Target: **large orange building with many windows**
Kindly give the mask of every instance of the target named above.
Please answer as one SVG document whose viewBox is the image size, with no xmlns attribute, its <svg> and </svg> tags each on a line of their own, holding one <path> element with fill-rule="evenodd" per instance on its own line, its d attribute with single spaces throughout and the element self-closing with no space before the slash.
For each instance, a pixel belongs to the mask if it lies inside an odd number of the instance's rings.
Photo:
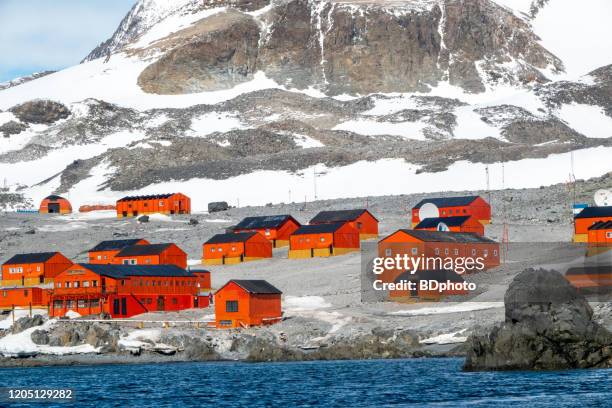
<svg viewBox="0 0 612 408">
<path fill-rule="evenodd" d="M 72 265 L 72 261 L 59 252 L 46 252 L 42 253 L 35 253 L 17 254 L 2 264 L 2 273 L 0 285 L 5 287 L 18 286 L 30 286 L 43 284 L 52 282 L 54 277 Z"/>
<path fill-rule="evenodd" d="M 198 307 L 209 307 L 210 275 L 207 271 L 192 272 L 173 265 L 122 265 L 100 264 L 75 264 L 56 277 L 51 295 L 50 316 L 63 316 L 70 310 L 85 315 L 107 314 L 114 318 L 123 318 L 154 311 L 173 311 Z"/>
<path fill-rule="evenodd" d="M 479 196 L 460 196 L 458 197 L 440 197 L 423 199 L 413 207 L 411 212 L 413 228 L 422 221 L 427 218 L 431 218 L 461 216 L 468 216 L 472 217 L 483 225 L 491 223 L 491 208 L 488 202 Z"/>
<path fill-rule="evenodd" d="M 333 224 L 341 223 L 348 224 L 357 230 L 361 240 L 378 238 L 378 225 L 380 221 L 366 209 L 352 209 L 350 210 L 343 210 L 323 211 L 317 214 L 309 223 L 310 225 Z"/>
<path fill-rule="evenodd" d="M 148 195 L 138 196 L 129 196 L 119 199 L 116 204 L 117 217 L 121 218 L 126 217 L 135 217 L 140 215 L 144 215 L 157 213 L 169 215 L 182 214 L 191 214 L 191 199 L 182 193 L 171 193 L 169 194 Z"/>
<path fill-rule="evenodd" d="M 147 245 L 151 243 L 144 239 L 137 238 L 135 239 L 107 240 L 101 242 L 89 250 L 88 253 L 89 263 L 96 264 L 106 264 L 113 263 L 114 257 L 124 248 L 136 245 Z"/>
<path fill-rule="evenodd" d="M 215 319 L 217 328 L 245 328 L 276 323 L 282 319 L 281 302 L 282 292 L 265 280 L 230 280 L 215 293 L 214 301 L 215 307 Z"/>
</svg>

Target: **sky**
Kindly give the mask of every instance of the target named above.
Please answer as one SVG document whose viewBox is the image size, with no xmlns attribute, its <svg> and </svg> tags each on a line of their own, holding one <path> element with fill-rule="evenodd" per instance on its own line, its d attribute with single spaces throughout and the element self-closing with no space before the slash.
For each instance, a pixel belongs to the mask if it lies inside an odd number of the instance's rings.
<svg viewBox="0 0 612 408">
<path fill-rule="evenodd" d="M 0 0 L 0 82 L 36 72 L 47 70 L 56 70 L 77 64 L 96 46 L 110 37 L 136 0 Z"/>
</svg>

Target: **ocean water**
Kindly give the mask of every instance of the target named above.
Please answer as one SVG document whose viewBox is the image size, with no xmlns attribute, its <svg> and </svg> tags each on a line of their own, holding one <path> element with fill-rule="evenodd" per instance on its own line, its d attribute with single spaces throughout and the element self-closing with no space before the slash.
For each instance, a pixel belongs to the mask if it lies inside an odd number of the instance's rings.
<svg viewBox="0 0 612 408">
<path fill-rule="evenodd" d="M 370 407 L 428 406 L 477 407 L 495 406 L 499 408 L 519 406 L 540 407 L 612 407 L 612 370 L 581 370 L 546 372 L 503 372 L 461 373 L 462 359 L 437 359 L 383 360 L 286 363 L 191 363 L 14 368 L 0 369 L 0 387 L 23 387 L 72 388 L 76 399 L 69 403 L 20 403 L 0 401 L 0 406 L 117 407 L 291 407 L 297 406 Z"/>
</svg>

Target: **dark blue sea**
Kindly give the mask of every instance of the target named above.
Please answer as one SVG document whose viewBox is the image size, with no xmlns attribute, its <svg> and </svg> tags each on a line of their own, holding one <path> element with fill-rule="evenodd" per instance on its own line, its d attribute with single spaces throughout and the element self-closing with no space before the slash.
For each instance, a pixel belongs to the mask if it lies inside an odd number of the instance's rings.
<svg viewBox="0 0 612 408">
<path fill-rule="evenodd" d="M 195 363 L 80 366 L 0 369 L 0 387 L 26 387 L 73 388 L 76 399 L 71 403 L 52 404 L 46 403 L 19 404 L 0 402 L 4 406 L 153 407 L 317 407 L 321 406 L 346 407 L 450 406 L 503 407 L 612 407 L 612 370 L 595 370 L 544 372 L 510 372 L 466 373 L 461 371 L 463 359 L 412 359 L 406 360 L 343 361 L 292 363 Z"/>
</svg>

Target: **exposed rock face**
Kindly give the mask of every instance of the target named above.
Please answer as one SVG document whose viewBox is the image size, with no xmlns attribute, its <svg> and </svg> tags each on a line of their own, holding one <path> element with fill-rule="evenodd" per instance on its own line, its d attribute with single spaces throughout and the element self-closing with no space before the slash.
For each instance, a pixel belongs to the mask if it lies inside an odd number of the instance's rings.
<svg viewBox="0 0 612 408">
<path fill-rule="evenodd" d="M 296 0 L 284 0 L 273 4 L 271 10 L 256 18 L 236 10 L 215 14 L 154 44 L 141 52 L 162 51 L 163 56 L 144 70 L 139 79 L 140 86 L 147 92 L 166 94 L 189 93 L 225 88 L 250 79 L 253 72 L 261 70 L 283 85 L 304 89 L 313 86 L 329 94 L 422 91 L 442 80 L 446 80 L 471 92 L 485 91 L 485 83 L 533 84 L 547 81 L 537 68 L 563 69 L 561 62 L 538 44 L 537 38 L 523 20 L 489 0 L 427 0 L 400 2 L 343 2 Z"/>
<path fill-rule="evenodd" d="M 33 327 L 42 325 L 44 322 L 44 318 L 40 315 L 35 315 L 32 317 L 23 317 L 15 321 L 12 327 L 12 333 L 18 333 L 22 331 Z"/>
<path fill-rule="evenodd" d="M 64 105 L 57 102 L 46 100 L 33 100 L 13 107 L 9 110 L 18 118 L 24 122 L 38 124 L 51 124 L 61 119 L 67 118 L 70 114 L 69 109 Z"/>
<path fill-rule="evenodd" d="M 519 274 L 511 284 L 505 296 L 506 318 L 504 323 L 489 332 L 477 331 L 467 341 L 468 352 L 464 368 L 469 371 L 482 370 L 509 370 L 595 368 L 612 367 L 612 333 L 593 321 L 593 312 L 585 298 L 556 271 L 537 270 L 529 269 Z"/>
<path fill-rule="evenodd" d="M 0 126 L 0 131 L 4 136 L 5 137 L 10 137 L 11 135 L 15 135 L 20 133 L 29 127 L 28 126 L 28 125 L 20 122 L 14 121 L 10 121 Z"/>
</svg>

